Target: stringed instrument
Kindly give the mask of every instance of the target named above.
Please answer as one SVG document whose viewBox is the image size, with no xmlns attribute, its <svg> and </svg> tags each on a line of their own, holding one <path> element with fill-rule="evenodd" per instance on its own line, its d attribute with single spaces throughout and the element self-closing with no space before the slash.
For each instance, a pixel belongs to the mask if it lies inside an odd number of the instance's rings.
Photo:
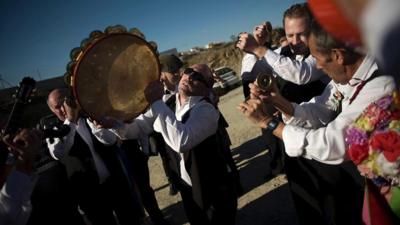
<svg viewBox="0 0 400 225">
<path fill-rule="evenodd" d="M 36 82 L 33 78 L 29 77 L 24 77 L 21 82 L 20 82 L 15 95 L 13 95 L 14 99 L 14 103 L 5 125 L 2 129 L 1 131 L 1 135 L 2 137 L 7 134 L 11 134 L 16 132 L 18 128 L 23 127 L 19 122 L 18 118 L 21 114 L 22 108 L 23 105 L 28 103 L 35 89 Z"/>
<path fill-rule="evenodd" d="M 6 179 L 7 176 L 12 169 L 14 162 L 14 158 L 12 154 L 7 150 L 7 145 L 3 142 L 3 138 L 7 135 L 14 135 L 22 125 L 20 116 L 21 116 L 23 110 L 23 106 L 29 102 L 31 97 L 35 90 L 36 81 L 30 77 L 24 77 L 21 82 L 20 82 L 15 94 L 13 95 L 14 101 L 13 105 L 5 124 L 2 128 L 0 132 L 0 188 Z"/>
</svg>

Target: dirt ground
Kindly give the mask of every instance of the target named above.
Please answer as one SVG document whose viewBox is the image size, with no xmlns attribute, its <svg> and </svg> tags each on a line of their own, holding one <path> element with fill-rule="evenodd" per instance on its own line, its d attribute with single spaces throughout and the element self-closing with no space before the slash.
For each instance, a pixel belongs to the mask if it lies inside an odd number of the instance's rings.
<svg viewBox="0 0 400 225">
<path fill-rule="evenodd" d="M 269 162 L 268 155 L 268 151 L 262 138 L 260 129 L 254 125 L 248 120 L 242 116 L 240 112 L 236 110 L 236 106 L 243 100 L 242 87 L 240 86 L 221 97 L 219 107 L 229 124 L 228 130 L 232 143 L 231 147 L 233 156 L 241 174 L 241 181 L 246 193 L 238 199 L 238 211 L 236 217 L 237 225 L 253 225 L 272 224 L 293 225 L 297 224 L 297 219 L 288 187 L 285 175 L 281 175 L 269 181 L 266 178 Z M 159 156 L 149 158 L 149 164 L 152 188 L 154 188 L 159 205 L 169 222 L 174 225 L 179 225 L 188 224 L 179 194 L 172 196 L 168 196 L 169 189 L 160 158 Z M 146 224 L 151 224 L 148 220 Z"/>
</svg>

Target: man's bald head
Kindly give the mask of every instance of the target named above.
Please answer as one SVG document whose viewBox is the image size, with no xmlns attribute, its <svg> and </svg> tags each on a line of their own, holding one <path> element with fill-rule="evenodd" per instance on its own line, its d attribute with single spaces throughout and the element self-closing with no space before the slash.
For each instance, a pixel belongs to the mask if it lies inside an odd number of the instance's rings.
<svg viewBox="0 0 400 225">
<path fill-rule="evenodd" d="M 205 64 L 195 64 L 188 68 L 183 71 L 179 85 L 179 93 L 183 96 L 208 96 L 211 89 L 214 83 L 213 75 L 211 69 Z"/>
<path fill-rule="evenodd" d="M 207 83 L 207 85 L 210 89 L 213 86 L 214 82 L 213 74 L 211 70 L 208 66 L 209 65 L 203 64 L 195 64 L 191 66 L 191 68 L 198 72 L 202 74 L 205 79 Z"/>
<path fill-rule="evenodd" d="M 55 89 L 49 93 L 48 97 L 48 101 L 52 100 L 50 101 L 56 100 L 62 98 L 60 99 L 64 99 L 64 98 L 69 96 L 70 94 L 70 90 L 67 88 L 58 88 L 56 89 Z"/>
<path fill-rule="evenodd" d="M 64 111 L 63 113 L 62 107 L 65 99 L 66 98 L 70 97 L 70 90 L 67 88 L 57 88 L 59 89 L 55 89 L 49 93 L 47 101 L 47 103 L 51 111 L 62 121 L 63 121 L 67 118 L 64 117 L 66 116 Z"/>
</svg>

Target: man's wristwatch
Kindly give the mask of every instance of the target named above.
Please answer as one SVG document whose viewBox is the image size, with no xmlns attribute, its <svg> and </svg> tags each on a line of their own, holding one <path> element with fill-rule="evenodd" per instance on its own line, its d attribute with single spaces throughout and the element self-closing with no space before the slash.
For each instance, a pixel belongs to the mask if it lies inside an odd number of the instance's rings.
<svg viewBox="0 0 400 225">
<path fill-rule="evenodd" d="M 274 117 L 274 118 L 271 119 L 267 124 L 266 130 L 272 133 L 278 126 L 280 122 L 280 120 Z"/>
</svg>

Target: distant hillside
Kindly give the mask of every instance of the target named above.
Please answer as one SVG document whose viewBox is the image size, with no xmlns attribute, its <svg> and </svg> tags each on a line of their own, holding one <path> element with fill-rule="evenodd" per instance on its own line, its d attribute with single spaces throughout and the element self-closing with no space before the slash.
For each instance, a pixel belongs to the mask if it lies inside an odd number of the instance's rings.
<svg viewBox="0 0 400 225">
<path fill-rule="evenodd" d="M 197 63 L 204 63 L 208 65 L 212 68 L 216 68 L 224 66 L 232 68 L 239 75 L 241 68 L 241 61 L 244 54 L 241 50 L 235 48 L 234 43 L 235 42 L 232 42 L 224 44 L 224 45 L 201 51 L 193 55 L 189 55 L 184 57 L 183 59 L 186 65 L 186 66 L 191 65 Z"/>
</svg>

